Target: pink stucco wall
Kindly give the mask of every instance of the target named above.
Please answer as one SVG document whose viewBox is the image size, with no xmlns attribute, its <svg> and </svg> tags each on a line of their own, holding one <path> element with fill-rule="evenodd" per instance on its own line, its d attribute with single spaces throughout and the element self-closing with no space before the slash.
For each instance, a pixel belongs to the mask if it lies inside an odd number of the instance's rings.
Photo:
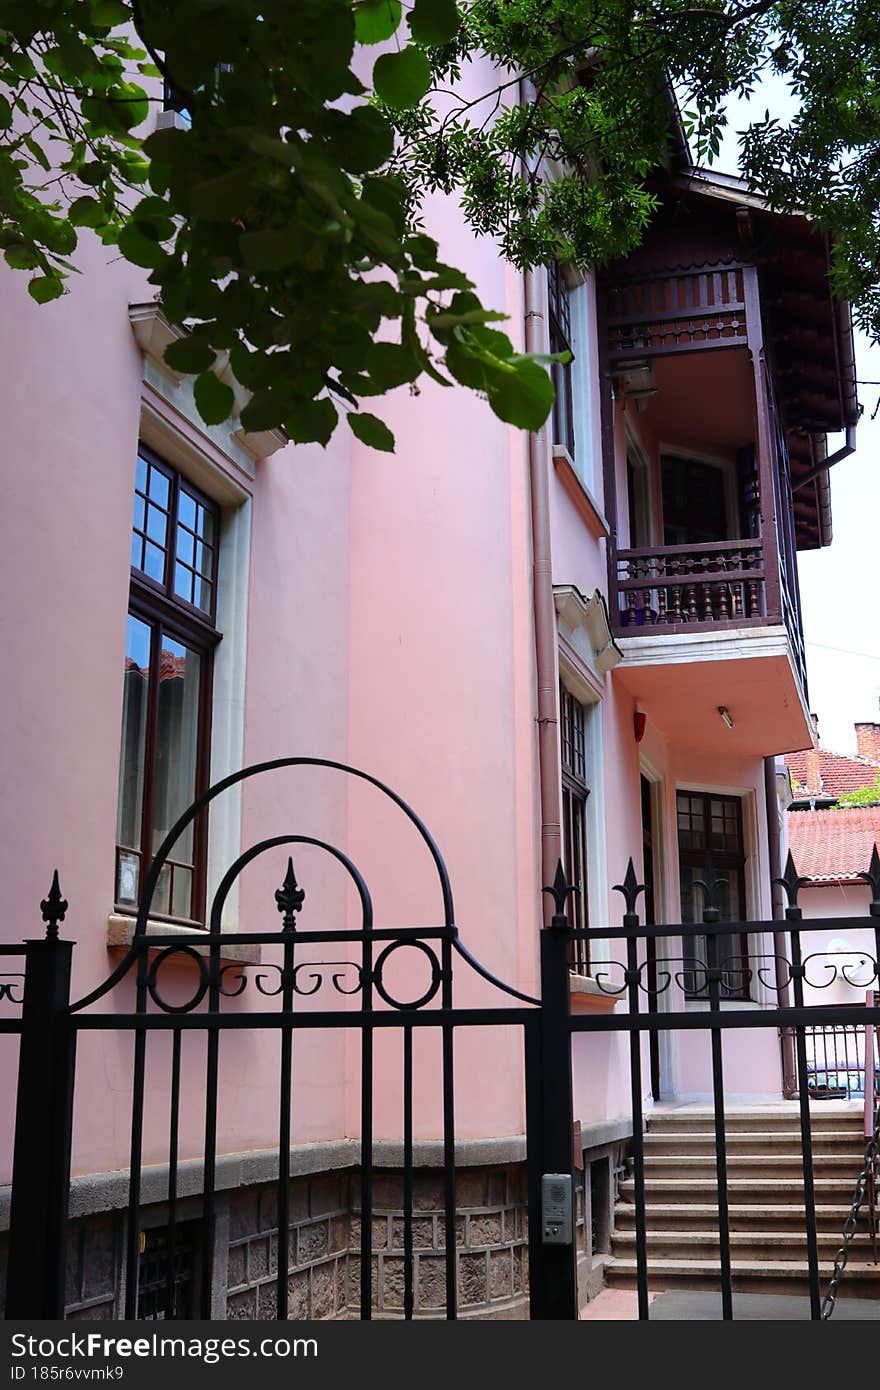
<svg viewBox="0 0 880 1390">
<path fill-rule="evenodd" d="M 449 864 L 461 938 L 491 972 L 527 991 L 537 990 L 541 902 L 528 440 L 502 425 L 475 395 L 426 383 L 416 398 L 402 389 L 378 406 L 398 438 L 394 456 L 364 451 L 343 429 L 327 450 L 287 447 L 235 482 L 252 499 L 243 754 L 245 763 L 294 753 L 349 761 L 389 783 L 425 818 Z M 128 320 L 128 304 L 151 298 L 141 274 L 112 258 L 86 236 L 79 277 L 63 300 L 40 309 L 27 297 L 25 277 L 0 268 L 3 325 L 0 354 L 7 465 L 0 521 L 7 736 L 0 756 L 6 795 L 0 828 L 0 920 L 6 941 L 41 932 L 38 907 L 56 863 L 70 908 L 64 931 L 76 940 L 74 996 L 91 990 L 116 963 L 105 943 L 111 907 L 130 523 L 143 368 Z M 631 855 L 641 871 L 639 771 L 662 784 L 659 918 L 678 920 L 675 787 L 692 785 L 736 791 L 751 809 L 750 911 L 770 915 L 761 759 L 725 755 L 723 740 L 697 753 L 673 746 L 659 716 L 650 718 L 642 746 L 633 740 L 633 695 L 616 671 L 600 681 L 603 855 L 599 900 L 614 923 L 623 907 L 613 892 Z M 342 846 L 363 870 L 373 896 L 377 926 L 440 924 L 440 898 L 430 861 L 409 823 L 374 792 L 326 771 L 276 772 L 242 792 L 242 848 L 272 833 L 305 833 Z M 125 1167 L 130 1117 L 131 1039 L 111 1032 L 80 1040 L 74 1170 L 88 1172 Z M 293 1138 L 302 1142 L 357 1134 L 360 1120 L 359 1041 L 353 1030 L 296 1035 Z M 515 1134 L 523 1130 L 522 1045 L 515 1032 L 480 1030 L 456 1038 L 456 1123 L 461 1138 Z M 245 1028 L 221 1039 L 220 1147 L 227 1152 L 271 1146 L 277 1134 L 277 1041 Z M 452 262 L 466 264 L 486 302 L 508 310 L 512 337 L 522 341 L 523 284 L 488 242 L 476 246 L 450 205 L 438 200 L 427 209 L 427 227 Z M 605 541 L 584 520 L 547 453 L 554 582 L 606 591 Z M 575 1114 L 582 1122 L 617 1117 L 629 1109 L 629 1042 L 623 1034 L 575 1039 Z M 357 926 L 357 899 L 340 869 L 311 847 L 295 851 L 297 876 L 307 892 L 301 927 Z M 252 865 L 241 880 L 240 929 L 276 927 L 274 892 L 283 875 L 287 852 L 279 850 Z M 727 1057 L 731 1091 L 765 1095 L 779 1085 L 778 1064 L 767 1038 L 737 1038 Z M 151 1038 L 144 1161 L 163 1160 L 167 1146 L 169 1042 Z M 441 1133 L 440 1065 L 437 1038 L 419 1037 L 415 1049 L 415 1130 L 421 1138 Z M 389 1035 L 376 1041 L 375 1135 L 400 1134 L 400 1042 Z M 201 1152 L 204 1042 L 186 1037 L 182 1146 L 184 1156 Z M 706 1037 L 700 1032 L 677 1038 L 665 1078 L 672 1094 L 708 1091 Z M 595 416 L 578 446 L 597 513 L 605 507 Z M 489 986 L 458 967 L 456 1003 L 505 1003 Z M 423 968 L 413 955 L 396 966 L 396 988 L 417 991 Z M 4 1071 L 4 1152 L 8 1156 L 14 1085 L 11 1066 Z M 626 498 L 624 421 L 617 411 L 618 493 Z M 579 369 L 598 379 L 595 336 L 580 358 Z M 225 1007 L 244 1013 L 263 1002 L 252 988 Z M 109 1008 L 131 1007 L 129 985 L 115 991 Z M 649 1090 L 646 1042 L 642 1054 L 643 1093 Z M 320 1005 L 318 996 L 296 1002 L 303 1012 Z M 620 942 L 606 956 L 622 961 Z"/>
</svg>

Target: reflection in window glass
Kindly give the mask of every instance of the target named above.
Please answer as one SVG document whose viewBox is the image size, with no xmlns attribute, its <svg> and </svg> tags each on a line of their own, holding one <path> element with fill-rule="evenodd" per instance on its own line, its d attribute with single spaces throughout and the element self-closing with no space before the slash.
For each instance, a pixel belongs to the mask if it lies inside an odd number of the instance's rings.
<svg viewBox="0 0 880 1390">
<path fill-rule="evenodd" d="M 158 721 L 154 797 L 153 834 L 153 852 L 157 849 L 173 824 L 194 799 L 196 780 L 199 698 L 201 659 L 199 654 L 163 635 L 159 674 Z M 193 829 L 191 824 L 178 841 L 174 851 L 175 858 L 191 863 Z"/>
<path fill-rule="evenodd" d="M 151 643 L 151 631 L 148 625 L 133 615 L 128 616 L 123 694 L 123 707 L 117 819 L 117 844 L 126 851 L 119 856 L 117 875 L 117 901 L 127 903 L 137 902 L 139 882 L 144 770 Z"/>
</svg>

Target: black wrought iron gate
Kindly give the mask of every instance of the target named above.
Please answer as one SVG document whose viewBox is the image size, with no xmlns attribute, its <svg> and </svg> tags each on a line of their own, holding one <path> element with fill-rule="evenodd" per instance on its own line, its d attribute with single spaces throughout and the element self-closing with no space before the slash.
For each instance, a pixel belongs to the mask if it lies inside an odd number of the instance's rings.
<svg viewBox="0 0 880 1390">
<path fill-rule="evenodd" d="M 2 957 L 25 956 L 25 974 L 4 974 L 0 997 L 21 1006 L 20 1017 L 0 1019 L 0 1032 L 20 1037 L 6 1307 L 7 1318 L 62 1317 L 65 1309 L 65 1254 L 78 1039 L 85 1033 L 121 1033 L 131 1038 L 131 1118 L 125 1253 L 125 1317 L 139 1316 L 138 1281 L 143 1278 L 141 1212 L 149 1040 L 168 1034 L 167 1182 L 163 1274 L 150 1292 L 160 1316 L 177 1315 L 177 1275 L 184 1238 L 180 1184 L 182 1081 L 186 1051 L 197 1038 L 204 1046 L 203 1130 L 198 1211 L 200 1266 L 198 1316 L 215 1314 L 213 1259 L 223 1048 L 243 1028 L 272 1036 L 278 1042 L 277 1147 L 277 1241 L 274 1317 L 289 1316 L 291 1151 L 295 1039 L 304 1031 L 355 1030 L 360 1046 L 359 1263 L 361 1319 L 374 1316 L 373 1184 L 374 1050 L 377 1037 L 390 1029 L 400 1041 L 402 1165 L 401 1241 L 403 1318 L 414 1316 L 414 1045 L 426 1030 L 439 1041 L 446 1318 L 459 1316 L 459 1263 L 456 1245 L 456 1128 L 454 1068 L 456 1036 L 469 1029 L 512 1029 L 521 1036 L 528 1184 L 529 1305 L 532 1319 L 578 1317 L 571 1048 L 574 1033 L 613 1030 L 629 1034 L 639 1316 L 648 1317 L 642 1054 L 647 1035 L 666 1029 L 709 1029 L 711 1036 L 721 1288 L 724 1318 L 733 1316 L 722 1031 L 733 1028 L 792 1028 L 797 1040 L 804 1202 L 812 1316 L 822 1315 L 805 1030 L 817 1016 L 803 1001 L 811 954 L 802 950 L 802 934 L 829 928 L 827 922 L 801 920 L 794 867 L 787 869 L 789 958 L 750 957 L 746 969 L 770 989 L 790 986 L 794 1003 L 724 1010 L 733 954 L 742 933 L 771 932 L 779 923 L 722 923 L 709 905 L 699 926 L 643 926 L 635 909 L 640 891 L 631 862 L 621 890 L 627 907 L 620 926 L 591 929 L 592 944 L 620 941 L 624 957 L 592 963 L 600 991 L 626 1000 L 627 1011 L 571 1015 L 569 951 L 581 933 L 570 928 L 565 907 L 571 891 L 560 869 L 552 889 L 556 913 L 541 937 L 541 998 L 499 981 L 471 955 L 457 933 L 450 880 L 440 852 L 420 818 L 395 792 L 367 774 L 326 759 L 287 758 L 252 766 L 217 783 L 180 818 L 159 849 L 146 877 L 130 949 L 105 981 L 79 1000 L 69 998 L 74 944 L 59 934 L 67 909 L 56 877 L 42 906 L 43 938 L 0 947 Z M 368 883 L 345 852 L 321 839 L 294 833 L 278 834 L 248 848 L 226 871 L 210 906 L 207 931 L 148 933 L 154 893 L 177 840 L 226 789 L 265 772 L 291 767 L 321 767 L 361 780 L 391 800 L 414 827 L 433 863 L 442 911 L 433 926 L 388 928 L 376 925 Z M 306 891 L 297 883 L 293 855 L 304 845 L 329 855 L 348 876 L 360 907 L 357 927 L 300 926 Z M 287 872 L 274 894 L 281 930 L 221 932 L 222 908 L 243 870 L 261 855 L 287 850 Z M 662 1011 L 662 994 L 697 971 L 709 1012 Z M 495 990 L 500 1001 L 479 1008 L 455 1003 L 452 977 L 470 971 Z M 421 963 L 425 980 L 419 995 L 401 999 L 391 978 L 403 952 Z M 844 1005 L 822 1012 L 825 1024 L 880 1024 L 876 1000 L 874 1009 Z M 880 862 L 876 853 L 865 879 L 872 885 L 871 925 L 880 946 Z M 645 944 L 673 936 L 692 940 L 680 959 L 659 959 Z M 259 946 L 267 958 L 257 964 L 228 958 L 235 948 Z M 874 1160 L 862 1197 L 873 1200 Z M 171 969 L 187 963 L 186 989 Z M 704 961 L 691 948 L 704 942 Z"/>
</svg>

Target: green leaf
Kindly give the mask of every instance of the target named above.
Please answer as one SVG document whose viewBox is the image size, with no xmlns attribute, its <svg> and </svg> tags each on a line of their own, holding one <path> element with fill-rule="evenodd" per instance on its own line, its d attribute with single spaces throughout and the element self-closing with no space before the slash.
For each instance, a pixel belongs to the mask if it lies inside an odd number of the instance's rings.
<svg viewBox="0 0 880 1390">
<path fill-rule="evenodd" d="M 63 295 L 63 283 L 59 277 L 46 276 L 33 279 L 28 283 L 28 292 L 37 303 L 43 304 Z"/>
<path fill-rule="evenodd" d="M 4 251 L 4 259 L 9 266 L 14 269 L 32 269 L 40 265 L 40 259 L 35 249 L 30 246 L 22 244 L 16 244 L 7 247 Z"/>
<path fill-rule="evenodd" d="M 402 13 L 402 6 L 399 0 L 358 0 L 354 7 L 355 21 L 355 36 L 358 43 L 368 45 L 379 43 L 391 37 L 399 26 Z"/>
<path fill-rule="evenodd" d="M 121 0 L 92 0 L 91 9 L 92 22 L 97 26 L 110 28 L 130 22 L 132 15 L 130 7 Z"/>
<path fill-rule="evenodd" d="M 394 149 L 394 134 L 386 117 L 372 106 L 358 106 L 350 113 L 345 122 L 345 126 L 337 141 L 339 161 L 343 168 L 352 173 L 361 173 L 377 168 L 389 158 Z"/>
<path fill-rule="evenodd" d="M 419 42 L 432 46 L 442 46 L 452 41 L 458 31 L 460 24 L 460 16 L 454 0 L 417 0 L 407 19 L 413 38 Z"/>
<path fill-rule="evenodd" d="M 166 261 L 166 252 L 157 242 L 146 235 L 132 222 L 122 228 L 117 243 L 122 254 L 131 263 L 147 269 L 156 269 Z"/>
<path fill-rule="evenodd" d="M 101 204 L 95 199 L 84 195 L 71 203 L 68 209 L 68 217 L 73 226 L 96 227 L 107 221 L 106 214 Z"/>
<path fill-rule="evenodd" d="M 241 412 L 241 421 L 244 428 L 251 431 L 259 431 L 278 427 L 291 410 L 291 400 L 289 392 L 285 390 L 268 388 L 257 391 Z"/>
<path fill-rule="evenodd" d="M 208 218 L 223 219 L 241 217 L 251 201 L 253 182 L 252 169 L 241 166 L 231 169 L 217 178 L 197 183 L 190 191 L 189 198 L 193 212 Z M 189 138 L 181 132 L 184 139 Z"/>
<path fill-rule="evenodd" d="M 292 441 L 296 443 L 318 442 L 325 448 L 338 422 L 338 412 L 332 401 L 327 396 L 318 400 L 304 401 L 297 405 L 295 413 L 284 421 L 284 429 Z"/>
<path fill-rule="evenodd" d="M 85 165 L 78 171 L 78 176 L 79 180 L 89 186 L 96 186 L 104 180 L 107 174 L 108 170 L 102 163 L 96 161 Z"/>
<path fill-rule="evenodd" d="M 384 54 L 377 59 L 373 69 L 373 83 L 377 95 L 390 106 L 397 109 L 407 109 L 416 106 L 429 89 L 432 78 L 430 63 L 424 53 L 410 45 L 399 52 Z"/>
<path fill-rule="evenodd" d="M 405 347 L 394 343 L 380 342 L 371 346 L 364 366 L 375 385 L 383 392 L 405 383 L 414 381 L 419 375 L 419 365 L 412 353 Z"/>
<path fill-rule="evenodd" d="M 540 428 L 552 410 L 555 394 L 551 378 L 544 368 L 526 358 L 517 358 L 506 369 L 487 376 L 486 390 L 491 408 L 500 419 L 521 429 L 532 431 Z"/>
<path fill-rule="evenodd" d="M 207 372 L 214 364 L 216 354 L 206 339 L 191 335 L 170 343 L 165 349 L 164 358 L 166 362 L 173 370 L 186 374 L 199 374 Z"/>
<path fill-rule="evenodd" d="M 193 386 L 195 402 L 203 421 L 209 425 L 221 424 L 230 416 L 234 406 L 234 394 L 230 386 L 220 381 L 212 371 L 208 370 L 197 376 Z"/>
<path fill-rule="evenodd" d="M 301 246 L 292 231 L 266 230 L 241 234 L 239 241 L 242 258 L 247 269 L 255 273 L 280 269 L 292 264 L 300 258 Z"/>
<path fill-rule="evenodd" d="M 395 446 L 394 436 L 385 424 L 379 419 L 371 414 L 363 412 L 350 412 L 347 417 L 348 423 L 355 436 L 363 443 L 378 450 L 386 452 L 394 452 Z"/>
</svg>

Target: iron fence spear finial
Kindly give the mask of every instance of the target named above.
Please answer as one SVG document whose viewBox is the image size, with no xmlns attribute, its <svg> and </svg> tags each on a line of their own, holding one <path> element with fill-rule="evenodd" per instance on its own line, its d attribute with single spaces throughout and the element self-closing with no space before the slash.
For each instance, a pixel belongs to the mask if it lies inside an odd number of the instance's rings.
<svg viewBox="0 0 880 1390">
<path fill-rule="evenodd" d="M 286 932 L 293 932 L 295 928 L 296 913 L 301 910 L 306 892 L 298 886 L 292 861 L 289 856 L 287 870 L 281 888 L 275 891 L 275 898 L 278 911 L 283 914 L 282 930 Z"/>
<path fill-rule="evenodd" d="M 53 874 L 53 878 L 47 898 L 41 901 L 40 907 L 42 917 L 46 925 L 46 939 L 58 940 L 60 922 L 63 922 L 69 904 L 67 900 L 63 898 L 60 888 L 58 871 L 56 867 Z"/>
<path fill-rule="evenodd" d="M 790 849 L 787 854 L 784 873 L 782 877 L 773 879 L 773 883 L 783 887 L 786 894 L 787 903 L 786 916 L 790 921 L 801 916 L 797 901 L 800 889 L 808 880 L 798 874 Z"/>
<path fill-rule="evenodd" d="M 569 884 L 560 858 L 557 864 L 557 868 L 552 885 L 544 887 L 542 891 L 551 895 L 554 901 L 554 925 L 568 926 L 566 910 L 567 900 L 572 893 L 578 891 L 576 885 Z"/>
<path fill-rule="evenodd" d="M 613 890 L 621 893 L 624 897 L 626 912 L 626 917 L 637 917 L 636 906 L 639 895 L 645 892 L 645 885 L 639 883 L 635 871 L 632 856 L 628 862 L 626 873 L 622 884 L 614 885 Z"/>
<path fill-rule="evenodd" d="M 870 885 L 872 892 L 872 901 L 869 907 L 870 916 L 880 916 L 880 855 L 876 841 L 873 847 L 869 869 L 858 876 Z"/>
</svg>

